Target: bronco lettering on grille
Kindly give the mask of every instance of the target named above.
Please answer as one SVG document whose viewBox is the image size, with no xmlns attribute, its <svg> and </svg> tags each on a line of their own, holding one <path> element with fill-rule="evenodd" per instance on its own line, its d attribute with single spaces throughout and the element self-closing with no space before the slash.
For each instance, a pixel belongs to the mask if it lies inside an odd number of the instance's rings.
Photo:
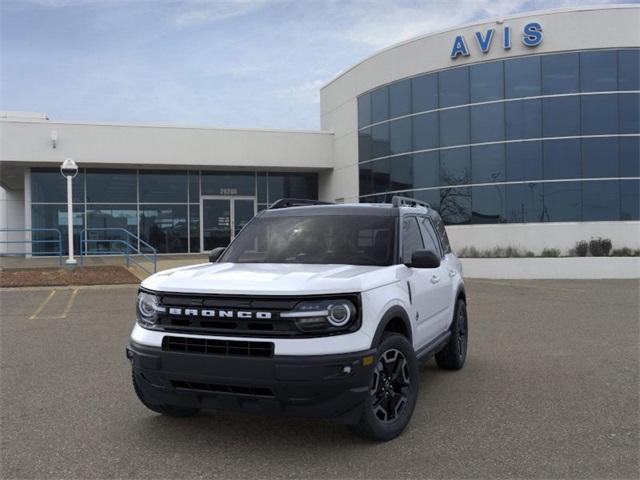
<svg viewBox="0 0 640 480">
<path fill-rule="evenodd" d="M 170 315 L 188 316 L 198 316 L 210 318 L 227 318 L 250 319 L 260 319 L 267 320 L 272 318 L 272 312 L 254 311 L 217 310 L 207 309 L 199 309 L 187 308 L 185 309 L 172 307 L 168 309 Z"/>
</svg>

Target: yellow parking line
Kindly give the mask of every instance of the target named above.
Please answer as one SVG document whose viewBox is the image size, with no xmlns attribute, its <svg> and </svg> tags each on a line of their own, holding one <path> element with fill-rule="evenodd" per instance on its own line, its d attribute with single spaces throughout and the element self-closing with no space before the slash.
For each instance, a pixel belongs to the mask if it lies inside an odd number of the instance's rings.
<svg viewBox="0 0 640 480">
<path fill-rule="evenodd" d="M 71 294 L 68 302 L 61 316 L 56 317 L 54 318 L 58 318 L 62 319 L 66 318 L 70 310 L 76 296 L 78 292 L 78 289 L 74 289 Z"/>
<path fill-rule="evenodd" d="M 40 305 L 36 310 L 29 318 L 32 320 L 37 318 L 39 314 L 53 297 L 55 295 L 56 291 L 57 290 L 52 290 L 50 293 Z"/>
</svg>

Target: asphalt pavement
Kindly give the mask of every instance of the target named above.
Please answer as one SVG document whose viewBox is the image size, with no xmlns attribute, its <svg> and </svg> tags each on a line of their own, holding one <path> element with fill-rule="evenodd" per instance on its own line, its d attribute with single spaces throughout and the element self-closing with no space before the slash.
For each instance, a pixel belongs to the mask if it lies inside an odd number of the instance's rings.
<svg viewBox="0 0 640 480">
<path fill-rule="evenodd" d="M 0 292 L 1 478 L 394 478 L 639 478 L 639 391 L 639 281 L 468 281 L 470 348 L 465 368 L 458 372 L 440 372 L 432 361 L 421 368 L 421 392 L 413 418 L 405 434 L 390 443 L 374 443 L 352 435 L 346 428 L 329 422 L 212 412 L 186 419 L 167 418 L 148 411 L 139 403 L 131 387 L 130 370 L 124 351 L 133 322 L 135 286 L 4 290 Z"/>
</svg>

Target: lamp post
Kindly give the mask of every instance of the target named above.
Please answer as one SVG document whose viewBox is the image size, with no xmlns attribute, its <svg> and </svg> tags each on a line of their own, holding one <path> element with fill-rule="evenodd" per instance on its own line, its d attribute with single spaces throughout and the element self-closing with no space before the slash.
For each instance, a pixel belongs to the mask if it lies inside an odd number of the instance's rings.
<svg viewBox="0 0 640 480">
<path fill-rule="evenodd" d="M 75 265 L 77 262 L 74 257 L 73 236 L 73 212 L 72 203 L 73 199 L 72 190 L 72 181 L 78 172 L 77 164 L 70 158 L 65 159 L 60 168 L 62 175 L 66 178 L 67 184 L 67 212 L 68 234 L 68 240 L 69 256 L 65 263 L 68 265 Z"/>
</svg>

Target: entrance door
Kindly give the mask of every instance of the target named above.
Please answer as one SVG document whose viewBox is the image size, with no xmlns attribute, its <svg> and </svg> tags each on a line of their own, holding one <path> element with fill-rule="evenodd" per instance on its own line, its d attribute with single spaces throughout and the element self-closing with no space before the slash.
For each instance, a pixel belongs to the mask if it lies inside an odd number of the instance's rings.
<svg viewBox="0 0 640 480">
<path fill-rule="evenodd" d="M 255 208 L 256 206 L 254 197 L 233 197 L 203 196 L 201 199 L 201 217 L 200 221 L 201 231 L 201 241 L 202 251 L 206 252 L 218 247 L 226 247 L 233 239 L 242 228 L 256 213 Z"/>
</svg>

